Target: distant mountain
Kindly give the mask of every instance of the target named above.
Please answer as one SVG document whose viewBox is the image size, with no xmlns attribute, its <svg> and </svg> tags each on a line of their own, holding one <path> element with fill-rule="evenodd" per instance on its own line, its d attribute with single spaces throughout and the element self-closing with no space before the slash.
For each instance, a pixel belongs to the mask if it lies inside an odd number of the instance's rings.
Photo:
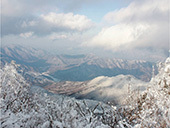
<svg viewBox="0 0 170 128">
<path fill-rule="evenodd" d="M 38 50 L 34 48 L 29 47 L 28 49 L 28 47 L 26 48 L 27 47 L 17 46 L 12 45 L 10 46 L 2 47 L 1 50 L 1 60 L 4 65 L 7 61 L 8 63 L 12 60 L 16 61 L 17 64 L 21 64 L 21 66 L 22 66 L 26 69 L 34 71 L 46 71 L 46 70 L 49 65 L 49 64 L 46 63 L 46 60 L 48 55 L 45 51 L 41 50 Z"/>
<path fill-rule="evenodd" d="M 1 48 L 1 58 L 2 64 L 6 64 L 4 63 L 9 62 L 14 59 L 18 65 L 19 64 L 26 69 L 27 72 L 33 72 L 44 73 L 53 77 L 62 81 L 85 81 L 93 79 L 99 76 L 108 76 L 110 77 L 115 76 L 121 74 L 128 75 L 132 75 L 139 79 L 146 81 L 149 81 L 151 77 L 152 67 L 154 63 L 143 61 L 133 60 L 129 61 L 129 60 L 116 59 L 100 58 L 90 54 L 91 55 L 52 55 L 48 53 L 45 51 L 33 48 L 26 47 L 20 46 L 6 46 Z"/>
<path fill-rule="evenodd" d="M 123 100 L 127 98 L 128 93 L 135 90 L 144 91 L 146 87 L 145 88 L 146 83 L 142 81 L 137 79 L 134 77 L 130 75 L 117 75 L 119 76 L 111 77 L 101 76 L 93 79 L 93 80 L 82 82 L 73 82 L 71 81 L 59 82 L 45 87 L 48 91 L 57 94 L 63 94 L 71 96 L 82 99 L 90 99 L 97 100 L 105 102 L 111 102 L 117 104 L 119 104 L 123 102 Z"/>
</svg>

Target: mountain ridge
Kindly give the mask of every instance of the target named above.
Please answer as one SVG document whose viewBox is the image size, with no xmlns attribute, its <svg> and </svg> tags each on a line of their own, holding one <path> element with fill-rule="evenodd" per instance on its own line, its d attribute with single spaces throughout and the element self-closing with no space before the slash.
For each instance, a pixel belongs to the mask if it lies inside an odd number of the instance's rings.
<svg viewBox="0 0 170 128">
<path fill-rule="evenodd" d="M 41 73 L 45 72 L 54 77 L 61 80 L 65 81 L 69 80 L 70 81 L 86 81 L 102 75 L 112 77 L 110 76 L 115 76 L 121 74 L 128 75 L 132 75 L 139 79 L 146 81 L 149 81 L 152 75 L 151 73 L 152 71 L 152 65 L 154 65 L 154 63 L 145 61 L 137 60 L 127 60 L 117 59 L 101 58 L 91 54 L 87 55 L 52 55 L 48 53 L 45 51 L 33 48 L 26 47 L 20 46 L 7 46 L 1 48 L 1 60 L 3 64 L 7 62 L 9 63 L 11 60 L 15 60 L 16 62 L 17 63 L 21 65 L 29 71 L 33 71 Z"/>
<path fill-rule="evenodd" d="M 126 97 L 129 95 L 129 91 L 135 91 L 133 90 L 144 91 L 146 88 L 146 82 L 144 82 L 138 79 L 131 75 L 116 75 L 118 76 L 110 77 L 104 76 L 100 76 L 88 81 L 82 82 L 67 81 L 55 83 L 51 85 L 45 86 L 44 88 L 50 92 L 56 94 L 64 94 L 66 95 L 75 97 L 79 99 L 91 99 L 99 101 L 107 102 L 111 102 L 117 104 L 122 104 L 124 101 L 124 97 Z"/>
</svg>

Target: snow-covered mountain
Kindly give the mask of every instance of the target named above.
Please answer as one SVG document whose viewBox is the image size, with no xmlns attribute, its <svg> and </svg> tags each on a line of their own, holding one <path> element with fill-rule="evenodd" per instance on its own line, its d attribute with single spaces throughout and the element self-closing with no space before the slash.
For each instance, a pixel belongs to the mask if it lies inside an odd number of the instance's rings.
<svg viewBox="0 0 170 128">
<path fill-rule="evenodd" d="M 137 79 L 134 77 L 130 75 L 117 75 L 119 76 L 111 77 L 103 76 L 97 77 L 92 80 L 83 82 L 76 82 L 68 81 L 55 83 L 51 85 L 45 86 L 45 90 L 46 89 L 50 92 L 58 94 L 62 94 L 74 96 L 74 97 L 82 99 L 92 99 L 101 101 L 106 102 L 113 102 L 116 104 L 124 103 L 123 102 L 124 100 L 130 92 L 135 90 L 144 91 L 146 88 L 146 83 L 142 81 Z"/>
<path fill-rule="evenodd" d="M 153 77 L 151 81 L 149 82 L 146 90 L 142 92 L 135 93 L 131 92 L 127 98 L 127 103 L 123 105 L 115 106 L 110 106 L 102 103 L 97 103 L 97 101 L 93 101 L 85 100 L 83 101 L 68 97 L 59 95 L 48 95 L 42 90 L 38 91 L 39 89 L 35 90 L 35 92 L 31 92 L 30 86 L 26 81 L 22 75 L 17 72 L 18 65 L 13 62 L 4 66 L 0 71 L 0 112 L 1 110 L 0 121 L 1 127 L 5 127 L 9 128 L 14 127 L 21 127 L 52 128 L 83 128 L 81 127 L 88 128 L 130 128 L 140 128 L 144 127 L 159 128 L 169 128 L 170 126 L 170 71 L 170 58 L 168 58 L 165 63 L 159 63 L 159 74 Z M 104 77 L 99 77 L 89 82 L 89 86 L 93 89 L 93 84 L 98 83 L 102 87 L 108 87 L 104 85 L 109 85 L 118 82 L 118 87 L 115 84 L 115 87 L 119 88 L 123 88 L 119 83 L 118 79 L 119 78 L 123 83 L 127 81 L 121 79 L 124 76 L 117 76 L 117 79 L 110 78 Z M 127 75 L 126 79 L 130 79 Z M 134 81 L 132 77 L 130 81 Z M 96 103 L 96 105 L 92 105 Z M 88 105 L 90 104 L 93 106 Z"/>
<path fill-rule="evenodd" d="M 13 127 L 18 128 L 22 127 L 27 128 L 31 128 L 29 127 L 36 128 L 68 128 L 87 127 L 85 128 L 96 127 L 109 128 L 109 126 L 104 124 L 95 117 L 94 119 L 94 114 L 97 112 L 102 112 L 96 107 L 97 101 L 92 101 L 88 100 L 84 101 L 77 100 L 73 98 L 68 97 L 59 95 L 47 95 L 46 91 L 40 87 L 34 88 L 36 87 L 30 88 L 31 86 L 25 81 L 24 77 L 20 74 L 16 70 L 18 66 L 14 62 L 5 65 L 0 71 L 0 84 L 1 82 L 0 89 L 1 93 L 0 94 L 0 113 L 1 111 L 0 119 L 0 123 L 2 128 L 6 127 L 9 128 Z M 108 105 L 101 103 L 102 107 L 109 107 Z M 94 109 L 86 108 L 91 106 Z M 89 105 L 86 107 L 83 105 Z"/>
<path fill-rule="evenodd" d="M 152 67 L 154 63 L 138 60 L 129 60 L 115 59 L 103 58 L 97 57 L 91 54 L 87 55 L 52 55 L 42 50 L 37 49 L 28 47 L 18 46 L 5 46 L 1 48 L 1 58 L 2 64 L 6 64 L 4 63 L 9 62 L 14 59 L 18 65 L 19 64 L 25 68 L 27 72 L 31 71 L 48 74 L 53 77 L 59 79 L 63 81 L 85 81 L 93 79 L 99 76 L 108 76 L 110 77 L 115 76 L 121 74 L 128 75 L 132 75 L 139 79 L 146 81 L 149 81 L 151 77 Z"/>
</svg>

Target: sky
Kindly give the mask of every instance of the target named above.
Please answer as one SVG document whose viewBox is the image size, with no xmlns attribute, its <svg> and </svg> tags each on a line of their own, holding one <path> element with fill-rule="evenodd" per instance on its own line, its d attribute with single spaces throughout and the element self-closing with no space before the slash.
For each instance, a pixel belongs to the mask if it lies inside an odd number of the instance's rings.
<svg viewBox="0 0 170 128">
<path fill-rule="evenodd" d="M 129 59 L 140 59 L 154 61 L 162 60 L 168 56 L 170 32 L 170 18 L 169 10 L 170 6 L 169 0 L 83 0 L 85 1 L 77 0 L 6 0 L 1 0 L 1 45 L 7 45 L 16 44 L 44 49 L 54 54 L 94 54 L 103 57 Z"/>
</svg>

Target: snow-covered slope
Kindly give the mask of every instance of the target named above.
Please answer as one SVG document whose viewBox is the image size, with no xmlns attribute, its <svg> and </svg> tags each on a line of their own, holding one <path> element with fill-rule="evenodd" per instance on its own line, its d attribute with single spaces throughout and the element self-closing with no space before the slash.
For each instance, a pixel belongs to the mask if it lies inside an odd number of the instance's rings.
<svg viewBox="0 0 170 128">
<path fill-rule="evenodd" d="M 131 92 L 129 91 L 137 90 L 141 91 L 146 89 L 145 88 L 146 83 L 142 81 L 137 79 L 134 77 L 130 75 L 119 75 L 114 77 L 109 77 L 103 76 L 97 77 L 92 80 L 84 82 L 70 82 L 72 81 L 61 82 L 48 86 L 45 87 L 48 91 L 59 94 L 62 94 L 71 95 L 77 98 L 86 99 L 92 99 L 101 101 L 106 102 L 111 101 L 117 103 L 115 104 L 119 104 L 122 103 L 124 98 Z"/>
<path fill-rule="evenodd" d="M 137 90 L 137 89 L 142 90 L 144 90 L 145 89 L 144 82 L 141 81 L 132 76 L 128 75 L 119 75 L 115 77 L 106 77 L 104 76 L 98 77 L 90 81 L 82 92 L 78 93 L 80 94 L 90 98 L 91 97 L 97 97 L 97 99 L 99 99 L 103 101 L 115 101 L 117 103 L 122 103 L 123 99 L 128 95 L 128 91 Z"/>
<path fill-rule="evenodd" d="M 6 64 L 4 68 L 0 70 L 0 109 L 1 113 L 0 118 L 0 123 L 2 128 L 18 128 L 22 127 L 27 128 L 33 127 L 40 128 L 105 128 L 144 128 L 142 127 L 151 128 L 169 128 L 170 126 L 170 72 L 170 58 L 168 58 L 165 63 L 160 63 L 159 68 L 159 74 L 154 77 L 148 85 L 147 89 L 143 93 L 139 92 L 136 98 L 134 98 L 134 93 L 130 93 L 127 104 L 120 106 L 109 106 L 105 104 L 99 103 L 95 106 L 89 106 L 89 104 L 97 103 L 95 102 L 86 100 L 84 101 L 77 100 L 69 97 L 57 95 L 50 96 L 45 93 L 41 90 L 41 96 L 38 92 L 33 95 L 30 91 L 30 87 L 21 75 L 17 72 L 16 68 L 19 67 L 14 63 Z M 91 84 L 98 83 L 102 83 L 105 85 L 100 85 L 100 87 L 106 87 L 105 84 L 109 85 L 115 83 L 111 80 L 108 80 L 108 78 L 99 77 L 88 83 Z M 119 76 L 120 79 L 123 76 Z"/>
<path fill-rule="evenodd" d="M 135 128 L 143 127 L 158 128 L 169 128 L 170 126 L 170 58 L 166 58 L 168 59 L 164 62 L 166 63 L 160 63 L 159 66 L 159 74 L 152 78 L 152 79 L 148 85 L 148 86 L 147 90 L 141 93 L 135 99 L 133 93 L 130 97 L 133 99 L 129 100 L 128 101 L 128 107 L 130 115 L 127 118 L 131 119 L 131 125 L 135 125 Z"/>
<path fill-rule="evenodd" d="M 95 109 L 89 109 L 89 107 L 86 111 L 87 107 L 82 108 L 83 104 L 89 104 L 94 105 L 98 103 L 95 101 L 79 101 L 69 97 L 58 95 L 47 95 L 43 89 L 33 87 L 34 91 L 30 90 L 30 86 L 25 80 L 22 75 L 18 73 L 16 69 L 18 66 L 13 62 L 10 64 L 6 64 L 3 69 L 0 69 L 0 107 L 0 127 L 5 128 L 22 128 L 20 127 L 29 128 L 79 128 L 84 127 L 89 128 L 93 127 L 104 128 L 109 128 L 109 126 L 102 123 L 101 121 L 97 120 L 97 117 L 93 117 L 92 112 L 95 113 L 95 110 L 98 110 L 99 113 L 101 111 L 93 106 L 91 107 Z M 101 105 L 108 106 L 103 104 Z"/>
</svg>

